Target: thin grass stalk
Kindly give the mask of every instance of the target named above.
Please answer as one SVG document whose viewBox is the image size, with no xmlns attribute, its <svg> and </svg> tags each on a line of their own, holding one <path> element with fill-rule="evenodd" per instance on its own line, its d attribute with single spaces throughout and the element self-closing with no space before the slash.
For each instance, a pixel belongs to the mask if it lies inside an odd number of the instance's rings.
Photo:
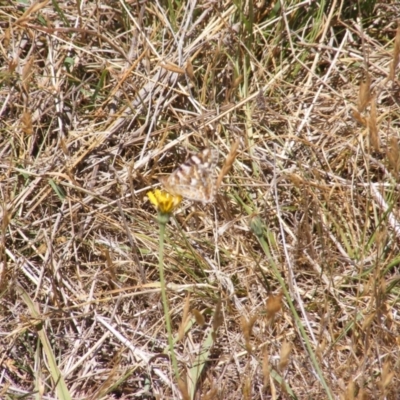
<svg viewBox="0 0 400 400">
<path fill-rule="evenodd" d="M 166 223 L 167 223 L 169 219 L 169 215 L 164 214 L 164 216 L 160 211 L 159 216 L 159 225 L 160 229 L 159 248 L 159 270 L 162 300 L 165 318 L 165 321 L 168 334 L 168 341 L 170 354 L 172 361 L 173 368 L 175 376 L 178 382 L 179 377 L 177 361 L 174 351 L 174 344 L 168 303 L 166 292 L 166 285 L 164 271 L 164 243 Z"/>
<path fill-rule="evenodd" d="M 268 259 L 269 265 L 272 269 L 275 277 L 278 281 L 281 287 L 293 316 L 303 339 L 312 363 L 318 375 L 321 384 L 326 392 L 328 399 L 333 400 L 333 396 L 329 387 L 324 377 L 324 375 L 313 350 L 310 341 L 295 307 L 293 303 L 288 289 L 283 278 L 280 273 L 269 250 L 269 248 L 264 236 L 264 231 L 261 220 L 258 218 L 254 218 L 251 224 L 251 228 Z"/>
</svg>

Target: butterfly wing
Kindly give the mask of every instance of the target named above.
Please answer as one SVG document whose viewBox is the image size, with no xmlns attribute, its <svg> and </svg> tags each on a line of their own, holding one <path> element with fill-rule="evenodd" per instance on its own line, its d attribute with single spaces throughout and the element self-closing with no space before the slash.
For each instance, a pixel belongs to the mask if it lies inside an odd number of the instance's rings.
<svg viewBox="0 0 400 400">
<path fill-rule="evenodd" d="M 207 148 L 200 152 L 189 157 L 186 162 L 181 165 L 172 173 L 167 177 L 158 178 L 166 190 L 172 194 L 179 195 L 185 198 L 206 203 L 210 203 L 214 201 L 216 192 L 215 181 L 215 169 L 218 159 L 218 152 Z"/>
</svg>

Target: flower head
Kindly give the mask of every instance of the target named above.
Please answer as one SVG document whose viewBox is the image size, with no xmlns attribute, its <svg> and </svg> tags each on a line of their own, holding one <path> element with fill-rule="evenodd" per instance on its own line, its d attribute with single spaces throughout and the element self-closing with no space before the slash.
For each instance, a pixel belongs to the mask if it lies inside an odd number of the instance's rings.
<svg viewBox="0 0 400 400">
<path fill-rule="evenodd" d="M 156 189 L 156 190 L 148 192 L 147 195 L 150 201 L 156 208 L 160 213 L 165 214 L 169 214 L 179 205 L 183 198 L 179 195 L 173 195 L 169 193 Z"/>
</svg>

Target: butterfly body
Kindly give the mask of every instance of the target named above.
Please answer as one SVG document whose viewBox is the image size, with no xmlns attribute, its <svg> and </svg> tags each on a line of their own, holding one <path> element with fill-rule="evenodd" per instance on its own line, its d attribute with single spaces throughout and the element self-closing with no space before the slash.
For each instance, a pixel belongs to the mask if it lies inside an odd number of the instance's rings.
<svg viewBox="0 0 400 400">
<path fill-rule="evenodd" d="M 165 189 L 170 193 L 174 195 L 179 195 L 190 200 L 206 203 L 211 203 L 215 201 L 216 192 L 215 177 L 215 168 L 218 161 L 218 152 L 207 148 L 198 153 L 191 155 L 189 158 L 167 177 L 160 177 L 159 180 Z"/>
</svg>

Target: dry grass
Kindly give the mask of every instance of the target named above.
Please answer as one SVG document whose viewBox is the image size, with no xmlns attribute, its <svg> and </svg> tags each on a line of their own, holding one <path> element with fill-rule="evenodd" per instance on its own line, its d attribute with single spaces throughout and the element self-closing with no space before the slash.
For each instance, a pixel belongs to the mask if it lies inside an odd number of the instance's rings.
<svg viewBox="0 0 400 400">
<path fill-rule="evenodd" d="M 399 291 L 400 236 L 399 193 L 400 88 L 399 84 L 400 32 L 395 19 L 400 13 L 399 3 L 362 2 L 363 15 L 359 15 L 352 1 L 324 7 L 323 2 L 274 4 L 215 2 L 54 1 L 30 7 L 20 2 L 0 2 L 1 230 L 0 399 L 30 398 L 95 399 L 138 398 L 181 399 L 400 399 L 399 340 L 400 336 Z M 229 158 L 215 205 L 183 202 L 168 225 L 164 261 L 170 312 L 180 379 L 173 374 L 160 291 L 159 268 L 159 233 L 155 213 L 146 196 L 159 174 L 171 172 L 192 151 L 209 146 L 219 151 L 219 171 L 235 143 L 240 147 Z"/>
</svg>

